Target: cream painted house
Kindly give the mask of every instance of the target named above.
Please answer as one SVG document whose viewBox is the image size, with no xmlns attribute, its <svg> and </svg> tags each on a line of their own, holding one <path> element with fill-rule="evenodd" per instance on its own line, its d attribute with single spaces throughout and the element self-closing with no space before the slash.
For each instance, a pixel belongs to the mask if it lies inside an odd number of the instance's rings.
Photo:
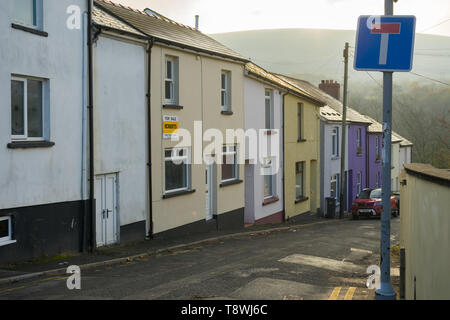
<svg viewBox="0 0 450 320">
<path fill-rule="evenodd" d="M 221 142 L 219 152 L 214 153 L 205 149 L 212 142 L 201 138 L 210 134 L 209 129 L 216 129 L 226 138 L 226 129 L 244 129 L 244 67 L 247 60 L 194 28 L 182 25 L 148 9 L 143 12 L 123 7 L 110 2 L 96 1 L 96 6 L 146 36 L 149 44 L 144 62 L 150 60 L 150 66 L 144 63 L 142 67 L 150 72 L 150 111 L 151 139 L 147 142 L 151 159 L 148 163 L 152 169 L 148 172 L 142 171 L 141 176 L 150 175 L 146 190 L 139 189 L 135 192 L 147 192 L 149 207 L 146 211 L 146 233 L 150 236 L 166 237 L 174 234 L 178 235 L 198 231 L 217 230 L 244 227 L 244 166 L 237 163 L 238 158 L 243 150 L 243 142 L 237 139 Z M 172 141 L 171 137 L 177 134 L 177 129 L 187 130 L 191 135 L 192 143 L 180 146 L 178 141 Z M 207 164 L 202 160 L 205 156 L 216 160 L 211 164 Z M 224 158 L 229 161 L 221 165 L 221 162 Z"/>
</svg>

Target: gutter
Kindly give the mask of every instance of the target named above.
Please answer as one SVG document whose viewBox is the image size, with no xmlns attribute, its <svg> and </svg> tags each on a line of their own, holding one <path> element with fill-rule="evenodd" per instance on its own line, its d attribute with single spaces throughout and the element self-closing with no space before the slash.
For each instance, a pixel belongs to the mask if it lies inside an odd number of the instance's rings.
<svg viewBox="0 0 450 320">
<path fill-rule="evenodd" d="M 147 56 L 148 60 L 148 73 L 147 77 L 148 77 L 147 83 L 148 87 L 146 97 L 147 95 L 147 102 L 148 108 L 147 112 L 148 130 L 148 163 L 147 163 L 149 175 L 148 180 L 149 186 L 148 190 L 149 194 L 149 233 L 148 237 L 153 240 L 153 231 L 154 227 L 153 223 L 152 196 L 152 155 L 151 132 L 151 127 L 152 129 L 151 122 L 151 60 L 152 48 L 154 44 L 154 38 L 152 37 L 148 42 Z"/>
</svg>

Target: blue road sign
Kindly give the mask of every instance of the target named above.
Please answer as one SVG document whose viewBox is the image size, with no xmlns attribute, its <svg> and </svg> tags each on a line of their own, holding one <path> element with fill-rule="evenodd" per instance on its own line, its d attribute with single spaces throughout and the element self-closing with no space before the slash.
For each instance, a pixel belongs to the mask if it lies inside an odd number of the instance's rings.
<svg viewBox="0 0 450 320">
<path fill-rule="evenodd" d="M 411 71 L 413 62 L 416 17 L 412 16 L 360 16 L 358 22 L 355 54 L 354 63 L 354 69 L 362 71 L 401 71 L 406 72 Z"/>
</svg>

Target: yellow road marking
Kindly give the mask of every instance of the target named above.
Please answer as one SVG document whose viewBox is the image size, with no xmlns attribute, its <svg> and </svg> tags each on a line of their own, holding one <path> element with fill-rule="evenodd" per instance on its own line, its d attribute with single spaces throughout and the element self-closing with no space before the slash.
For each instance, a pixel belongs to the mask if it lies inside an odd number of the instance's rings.
<svg viewBox="0 0 450 320">
<path fill-rule="evenodd" d="M 328 300 L 337 300 L 338 297 L 341 290 L 341 287 L 335 287 Z"/>
<path fill-rule="evenodd" d="M 19 287 L 11 288 L 1 291 L 4 292 L 9 292 L 25 288 L 25 286 L 21 286 Z"/>
<path fill-rule="evenodd" d="M 352 300 L 354 294 L 356 289 L 356 287 L 350 287 L 347 292 L 344 298 L 344 300 Z"/>
</svg>

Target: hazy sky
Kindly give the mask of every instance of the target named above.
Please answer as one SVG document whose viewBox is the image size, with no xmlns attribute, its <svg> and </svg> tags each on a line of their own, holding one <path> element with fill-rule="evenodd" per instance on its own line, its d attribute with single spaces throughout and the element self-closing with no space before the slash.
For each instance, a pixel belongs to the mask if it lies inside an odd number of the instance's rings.
<svg viewBox="0 0 450 320">
<path fill-rule="evenodd" d="M 357 16 L 365 14 L 384 14 L 384 0 L 111 0 L 141 10 L 148 7 L 168 17 L 184 24 L 194 26 L 195 14 L 200 15 L 200 30 L 205 33 L 218 33 L 244 30 L 286 28 L 313 28 L 336 29 L 356 29 Z M 450 36 L 450 0 L 399 0 L 394 6 L 394 13 L 398 15 L 405 14 L 417 16 L 417 32 Z"/>
</svg>

